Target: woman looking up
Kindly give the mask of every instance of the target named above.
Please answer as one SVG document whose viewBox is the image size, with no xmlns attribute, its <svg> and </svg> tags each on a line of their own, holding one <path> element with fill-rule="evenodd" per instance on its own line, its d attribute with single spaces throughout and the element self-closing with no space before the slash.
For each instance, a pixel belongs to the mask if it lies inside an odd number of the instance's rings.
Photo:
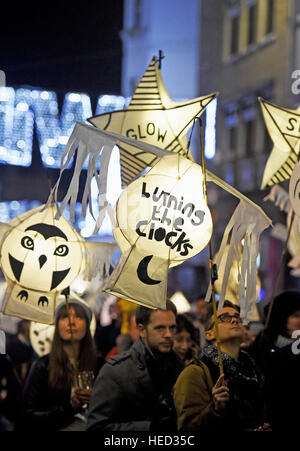
<svg viewBox="0 0 300 451">
<path fill-rule="evenodd" d="M 50 430 L 84 430 L 85 426 L 84 421 L 85 408 L 89 402 L 91 391 L 91 386 L 87 387 L 80 386 L 79 377 L 85 374 L 95 377 L 104 362 L 97 357 L 95 345 L 89 329 L 92 313 L 90 308 L 84 303 L 74 299 L 69 299 L 69 313 L 64 302 L 57 307 L 55 314 L 55 331 L 50 353 L 38 359 L 32 367 L 25 384 L 23 400 L 24 408 L 24 419 L 22 427 L 36 428 Z"/>
</svg>

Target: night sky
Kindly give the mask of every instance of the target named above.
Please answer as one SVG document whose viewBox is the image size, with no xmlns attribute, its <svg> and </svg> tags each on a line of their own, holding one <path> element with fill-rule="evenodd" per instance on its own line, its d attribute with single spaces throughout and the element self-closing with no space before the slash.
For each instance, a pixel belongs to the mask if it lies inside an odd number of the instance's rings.
<svg viewBox="0 0 300 451">
<path fill-rule="evenodd" d="M 6 74 L 7 86 L 29 85 L 64 92 L 71 90 L 85 92 L 96 95 L 106 93 L 120 94 L 121 78 L 122 46 L 119 33 L 122 28 L 123 18 L 123 0 L 102 0 L 86 2 L 20 2 L 16 3 L 9 0 L 1 4 L 0 35 L 0 69 L 4 70 Z"/>
<path fill-rule="evenodd" d="M 33 2 L 21 2 L 16 3 L 9 0 L 3 0 L 0 7 L 0 69 L 6 73 L 6 86 L 16 88 L 25 87 L 46 89 L 56 93 L 60 112 L 67 92 L 79 92 L 89 94 L 93 113 L 99 96 L 105 94 L 120 94 L 121 86 L 122 46 L 120 35 L 123 24 L 123 0 L 104 0 L 82 2 L 80 10 L 77 2 Z M 45 202 L 49 195 L 49 185 L 53 186 L 58 177 L 59 169 L 47 169 L 42 165 L 39 146 L 35 132 L 33 143 L 32 161 L 31 166 L 27 167 L 0 164 L 0 201 L 11 200 L 33 199 Z M 62 186 L 63 192 L 68 185 L 71 171 L 67 171 Z M 84 181 L 85 173 L 80 177 Z"/>
</svg>

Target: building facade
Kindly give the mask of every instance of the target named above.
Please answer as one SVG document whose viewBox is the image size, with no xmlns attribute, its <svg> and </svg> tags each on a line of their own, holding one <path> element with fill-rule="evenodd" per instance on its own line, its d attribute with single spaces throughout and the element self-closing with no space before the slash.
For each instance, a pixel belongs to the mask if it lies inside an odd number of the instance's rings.
<svg viewBox="0 0 300 451">
<path fill-rule="evenodd" d="M 285 216 L 270 202 L 263 202 L 270 189 L 260 190 L 265 165 L 273 145 L 264 122 L 258 97 L 282 107 L 294 109 L 299 105 L 298 81 L 300 73 L 299 40 L 299 2 L 292 0 L 219 0 L 205 1 L 201 1 L 201 15 L 202 19 L 200 39 L 200 91 L 218 90 L 219 94 L 216 124 L 216 156 L 211 164 L 212 171 L 260 205 L 274 222 L 285 223 Z M 269 301 L 277 276 L 284 243 L 273 237 L 271 228 L 262 235 L 261 246 L 260 274 L 266 297 Z M 218 220 L 216 234 L 220 239 L 223 224 L 236 203 L 233 199 L 226 198 L 226 203 L 220 201 L 225 198 L 225 193 L 219 193 L 218 203 L 214 206 Z M 279 278 L 279 289 L 298 285 L 298 279 L 289 276 L 287 269 Z M 288 182 L 284 182 L 283 187 L 288 188 Z"/>
<path fill-rule="evenodd" d="M 285 223 L 285 215 L 271 203 L 263 200 L 269 190 L 260 191 L 264 168 L 272 147 L 272 142 L 265 126 L 258 97 L 287 108 L 295 108 L 299 105 L 300 79 L 300 5 L 296 0 L 214 0 L 164 1 L 126 0 L 124 4 L 122 93 L 126 96 L 131 95 L 152 56 L 162 49 L 166 57 L 162 64 L 162 75 L 166 86 L 172 98 L 194 97 L 213 92 L 219 92 L 215 124 L 216 146 L 215 158 L 207 161 L 207 167 L 224 180 L 261 206 L 274 223 Z M 263 289 L 261 295 L 268 302 L 276 279 L 280 278 L 279 288 L 298 285 L 298 279 L 289 276 L 288 270 L 279 278 L 278 269 L 284 243 L 273 236 L 271 228 L 261 236 L 261 251 L 259 269 Z M 237 200 L 212 184 L 208 185 L 208 199 L 214 219 L 214 232 L 212 242 L 213 253 L 217 251 L 227 223 L 237 204 Z M 187 262 L 176 269 L 174 287 L 181 286 L 180 279 L 189 277 L 193 288 L 191 297 L 195 296 L 198 282 L 198 292 L 202 290 L 200 279 L 207 281 L 207 253 L 203 251 L 195 262 Z"/>
<path fill-rule="evenodd" d="M 187 3 L 183 0 L 150 0 L 124 0 L 124 14 L 123 29 L 121 34 L 123 46 L 122 73 L 122 93 L 125 97 L 132 96 L 137 85 L 144 73 L 153 56 L 161 50 L 164 56 L 161 69 L 164 82 L 171 98 L 176 99 L 192 98 L 198 96 L 200 53 L 199 55 L 200 19 L 200 10 L 201 0 L 191 0 Z"/>
</svg>

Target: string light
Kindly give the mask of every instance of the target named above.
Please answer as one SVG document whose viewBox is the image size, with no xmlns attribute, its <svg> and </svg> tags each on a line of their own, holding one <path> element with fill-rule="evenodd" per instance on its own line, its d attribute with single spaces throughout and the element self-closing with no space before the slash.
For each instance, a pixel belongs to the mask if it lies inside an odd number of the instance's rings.
<svg viewBox="0 0 300 451">
<path fill-rule="evenodd" d="M 51 168 L 60 168 L 62 154 L 76 121 L 85 122 L 92 114 L 91 103 L 89 95 L 70 92 L 66 94 L 60 116 L 56 92 L 35 88 L 31 89 L 25 88 L 0 87 L 0 163 L 3 164 L 27 167 L 31 166 L 34 131 L 35 126 L 43 166 Z M 16 216 L 39 205 L 39 201 L 14 201 L 12 202 L 0 202 L 0 221 L 7 222 Z M 119 153 L 116 146 L 115 154 L 111 160 L 108 192 L 109 202 L 113 205 L 121 193 Z M 102 95 L 97 99 L 96 110 L 97 115 L 126 108 L 130 99 L 122 96 Z M 213 158 L 215 146 L 215 124 L 216 100 L 207 106 L 206 129 L 206 146 L 207 158 Z M 94 227 L 94 220 L 89 213 L 85 219 L 81 217 L 81 203 L 75 206 L 78 213 L 74 227 L 84 235 L 90 236 Z M 112 236 L 112 232 L 110 222 L 107 217 L 104 223 L 99 235 Z M 96 194 L 93 194 L 93 200 L 94 208 L 98 208 Z M 66 218 L 68 219 L 68 210 L 66 210 Z"/>
<path fill-rule="evenodd" d="M 22 88 L 16 89 L 9 87 L 0 87 L 0 163 L 27 167 L 31 165 L 33 137 L 35 124 L 42 162 L 45 167 L 60 168 L 61 158 L 66 144 L 76 121 L 85 122 L 92 114 L 90 97 L 86 94 L 72 93 L 66 93 L 60 117 L 56 92 L 37 89 Z M 217 99 L 208 104 L 206 115 L 205 147 L 207 158 L 213 158 L 215 154 L 215 126 Z M 130 99 L 122 96 L 108 95 L 100 95 L 96 107 L 96 115 L 124 109 L 128 103 Z"/>
<path fill-rule="evenodd" d="M 58 105 L 57 96 L 55 92 L 38 89 L 19 88 L 19 89 L 0 87 L 0 163 L 22 166 L 30 166 L 32 159 L 32 151 L 34 124 L 36 129 L 42 162 L 45 167 L 60 168 L 61 158 L 66 144 L 76 121 L 85 122 L 92 114 L 90 97 L 86 94 L 72 93 L 66 93 L 60 117 Z M 123 96 L 103 95 L 97 100 L 96 115 L 123 108 L 126 100 Z"/>
</svg>

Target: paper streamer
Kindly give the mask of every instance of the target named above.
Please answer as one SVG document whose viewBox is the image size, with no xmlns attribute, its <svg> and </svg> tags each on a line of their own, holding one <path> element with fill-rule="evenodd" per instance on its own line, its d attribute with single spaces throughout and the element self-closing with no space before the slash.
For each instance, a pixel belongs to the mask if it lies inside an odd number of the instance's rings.
<svg viewBox="0 0 300 451">
<path fill-rule="evenodd" d="M 262 231 L 270 225 L 270 220 L 256 208 L 249 203 L 241 200 L 230 220 L 225 230 L 216 261 L 217 268 L 221 264 L 225 251 L 226 246 L 229 246 L 222 284 L 218 309 L 222 309 L 225 299 L 226 289 L 234 256 L 236 257 L 237 261 L 241 261 L 239 272 L 239 281 L 240 285 L 239 294 L 240 313 L 243 321 L 246 325 L 250 320 L 253 306 L 256 301 L 256 261 L 259 248 L 259 239 Z M 207 303 L 211 296 L 211 286 L 209 286 L 205 299 Z M 242 255 L 239 255 L 239 246 L 241 243 Z"/>
<path fill-rule="evenodd" d="M 102 279 L 108 277 L 110 269 L 114 266 L 112 259 L 112 253 L 117 249 L 117 245 L 115 243 L 95 242 L 85 242 L 85 250 L 86 256 L 85 260 L 86 262 L 82 276 L 85 280 L 90 281 L 94 278 L 100 274 Z"/>
<path fill-rule="evenodd" d="M 144 143 L 110 132 L 105 131 L 88 125 L 77 122 L 67 143 L 61 161 L 61 168 L 59 177 L 50 194 L 47 205 L 54 199 L 58 209 L 57 218 L 61 215 L 68 203 L 70 203 L 70 213 L 71 221 L 75 221 L 75 207 L 78 195 L 80 174 L 86 161 L 88 165 L 87 176 L 82 201 L 82 216 L 85 218 L 88 200 L 91 199 L 91 179 L 95 177 L 99 193 L 99 209 L 96 219 L 96 223 L 94 233 L 97 233 L 101 226 L 107 211 L 111 221 L 113 221 L 113 212 L 111 207 L 107 201 L 107 176 L 109 163 L 112 152 L 117 142 L 123 142 L 142 150 L 151 153 L 157 157 L 161 157 L 170 153 L 160 148 Z M 75 153 L 77 149 L 77 156 L 74 171 L 67 193 L 64 197 L 60 205 L 58 205 L 58 190 L 63 173 L 67 168 Z M 98 174 L 97 165 L 99 157 L 101 158 L 100 169 Z M 95 216 L 89 201 L 89 210 L 94 218 Z"/>
</svg>

